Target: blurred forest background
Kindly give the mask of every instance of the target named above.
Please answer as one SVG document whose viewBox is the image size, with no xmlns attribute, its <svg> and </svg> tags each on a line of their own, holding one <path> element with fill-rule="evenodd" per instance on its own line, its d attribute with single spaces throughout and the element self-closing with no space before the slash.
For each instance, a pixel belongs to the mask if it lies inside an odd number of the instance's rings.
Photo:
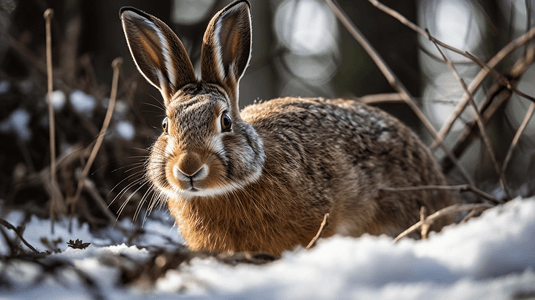
<svg viewBox="0 0 535 300">
<path fill-rule="evenodd" d="M 134 6 L 158 17 L 168 24 L 184 43 L 197 70 L 203 33 L 212 15 L 230 0 L 162 0 L 158 1 L 126 0 L 107 1 L 45 0 L 0 0 L 0 197 L 3 212 L 15 207 L 40 216 L 75 215 L 97 227 L 113 221 L 125 203 L 120 217 L 132 218 L 140 202 L 148 202 L 147 185 L 142 178 L 147 149 L 160 133 L 163 114 L 160 93 L 143 79 L 136 69 L 128 51 L 118 14 L 119 8 L 126 5 Z M 307 96 L 363 98 L 395 115 L 411 127 L 431 146 L 433 139 L 412 110 L 395 95 L 395 91 L 362 47 L 338 20 L 330 6 L 323 0 L 251 0 L 253 16 L 253 54 L 251 63 L 240 84 L 240 105 L 245 106 L 258 99 L 265 100 L 282 96 Z M 438 132 L 466 92 L 443 60 L 434 44 L 365 0 L 338 0 L 339 5 L 406 87 Z M 446 44 L 471 53 L 485 63 L 509 43 L 535 27 L 535 4 L 533 0 L 387 0 L 381 1 Z M 486 129 L 498 162 L 502 164 L 510 145 L 532 102 L 520 96 L 489 75 L 472 95 L 483 111 L 494 103 L 486 121 Z M 474 113 L 469 106 L 454 123 L 444 142 L 458 157 L 474 185 L 497 198 L 507 200 L 507 195 L 500 186 L 499 178 L 488 152 L 473 125 Z M 535 195 L 535 121 L 528 124 L 519 141 L 504 175 L 511 197 Z M 508 55 L 495 69 L 519 90 L 533 98 L 535 94 L 535 67 L 532 63 L 535 43 L 531 40 Z M 54 78 L 54 102 L 56 135 L 58 191 L 50 186 L 50 157 L 45 48 L 45 23 L 42 13 L 48 8 L 55 9 L 51 25 Z M 119 81 L 117 101 L 111 124 L 79 197 L 76 192 L 81 174 L 102 125 L 109 101 L 112 76 L 111 63 L 117 56 L 124 59 Z M 470 84 L 482 67 L 466 57 L 444 50 L 466 82 Z M 439 148 L 435 153 L 440 160 L 451 184 L 468 183 Z M 462 194 L 466 201 L 479 201 L 475 196 Z M 472 128 L 470 138 L 466 138 L 466 128 Z M 389 94 L 377 97 L 364 97 L 375 94 Z M 57 198 L 52 207 L 51 197 Z"/>
</svg>

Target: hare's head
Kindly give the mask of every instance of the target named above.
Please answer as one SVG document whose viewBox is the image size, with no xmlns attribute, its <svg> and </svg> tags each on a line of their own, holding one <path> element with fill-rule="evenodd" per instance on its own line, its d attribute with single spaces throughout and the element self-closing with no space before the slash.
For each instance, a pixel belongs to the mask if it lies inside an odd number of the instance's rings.
<svg viewBox="0 0 535 300">
<path fill-rule="evenodd" d="M 148 178 L 165 194 L 174 196 L 179 195 L 185 198 L 201 196 L 213 196 L 230 192 L 255 180 L 260 176 L 264 159 L 262 142 L 252 127 L 241 119 L 238 104 L 238 88 L 239 82 L 249 62 L 251 49 L 251 21 L 248 1 L 234 1 L 215 15 L 209 24 L 204 36 L 201 54 L 201 79 L 196 78 L 192 64 L 181 41 L 167 25 L 155 17 L 131 7 L 124 7 L 119 11 L 128 45 L 137 67 L 146 80 L 159 89 L 164 100 L 166 115 L 162 124 L 163 132 L 152 148 L 147 169 Z"/>
</svg>

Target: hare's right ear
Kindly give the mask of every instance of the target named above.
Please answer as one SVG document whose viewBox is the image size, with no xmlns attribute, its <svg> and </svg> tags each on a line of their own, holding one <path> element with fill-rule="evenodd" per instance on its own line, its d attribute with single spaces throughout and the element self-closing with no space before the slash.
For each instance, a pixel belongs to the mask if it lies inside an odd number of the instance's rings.
<svg viewBox="0 0 535 300">
<path fill-rule="evenodd" d="M 201 71 L 202 79 L 207 82 L 218 84 L 226 90 L 237 109 L 238 95 L 238 84 L 246 69 L 250 60 L 252 36 L 250 9 L 250 3 L 246 0 L 236 0 L 217 13 L 211 20 L 204 35 L 201 53 Z"/>
<path fill-rule="evenodd" d="M 131 7 L 122 7 L 120 10 L 120 17 L 122 21 L 122 25 L 131 54 L 138 69 L 145 78 L 153 85 L 160 90 L 166 105 L 172 100 L 172 96 L 182 87 L 186 84 L 196 81 L 194 70 L 190 59 L 182 43 L 175 34 L 164 22 L 153 16 L 135 8 Z"/>
</svg>

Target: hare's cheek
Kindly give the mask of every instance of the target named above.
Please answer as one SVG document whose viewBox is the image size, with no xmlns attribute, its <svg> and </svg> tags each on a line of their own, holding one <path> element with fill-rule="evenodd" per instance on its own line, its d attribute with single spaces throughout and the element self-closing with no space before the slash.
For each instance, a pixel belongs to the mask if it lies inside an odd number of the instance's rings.
<svg viewBox="0 0 535 300">
<path fill-rule="evenodd" d="M 207 162 L 208 170 L 209 168 L 209 173 L 207 177 L 198 183 L 198 187 L 204 189 L 211 189 L 220 188 L 228 184 L 227 179 L 225 167 L 219 159 L 211 159 Z"/>
</svg>

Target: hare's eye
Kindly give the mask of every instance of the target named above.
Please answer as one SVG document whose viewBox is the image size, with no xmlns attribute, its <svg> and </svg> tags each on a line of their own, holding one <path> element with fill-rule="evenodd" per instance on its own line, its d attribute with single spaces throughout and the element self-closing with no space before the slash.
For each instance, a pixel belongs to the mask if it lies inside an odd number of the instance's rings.
<svg viewBox="0 0 535 300">
<path fill-rule="evenodd" d="M 168 131 L 168 117 L 165 117 L 162 122 L 162 127 L 165 133 L 169 132 Z"/>
<path fill-rule="evenodd" d="M 222 132 L 229 132 L 231 131 L 232 121 L 229 115 L 226 112 L 222 114 L 221 119 L 221 128 Z"/>
</svg>

